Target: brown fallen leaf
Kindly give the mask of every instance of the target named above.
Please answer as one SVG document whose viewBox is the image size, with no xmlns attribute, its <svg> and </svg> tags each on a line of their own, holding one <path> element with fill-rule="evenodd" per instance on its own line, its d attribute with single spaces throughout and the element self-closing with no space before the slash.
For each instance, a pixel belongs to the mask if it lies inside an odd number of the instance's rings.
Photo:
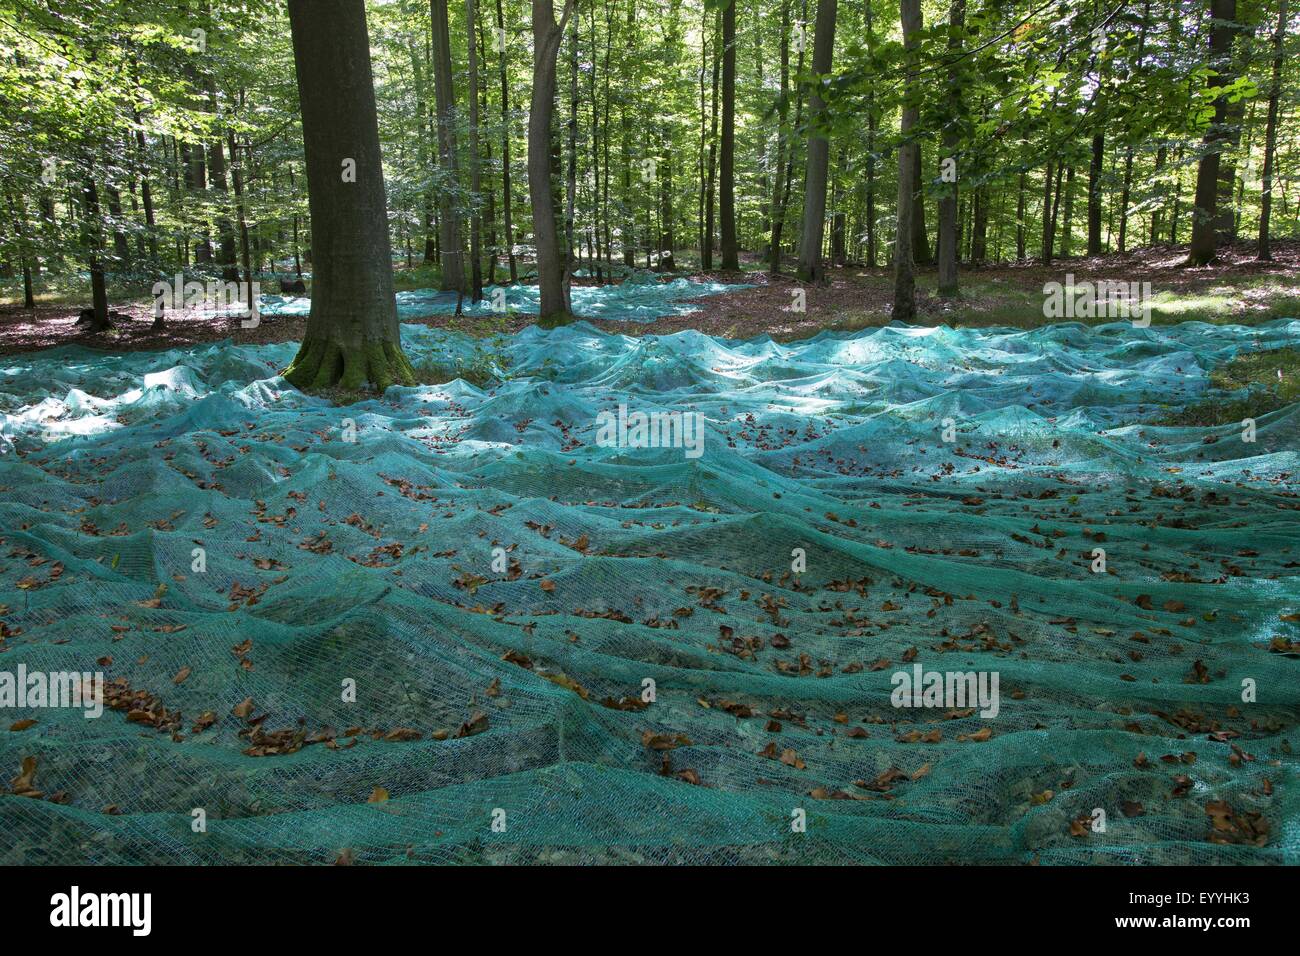
<svg viewBox="0 0 1300 956">
<path fill-rule="evenodd" d="M 189 677 L 193 670 L 188 666 L 183 666 L 173 678 L 173 684 L 178 685 L 184 682 Z"/>
<path fill-rule="evenodd" d="M 28 718 L 26 719 L 19 720 L 10 725 L 9 730 L 12 732 L 19 732 L 29 728 L 37 723 L 37 719 Z"/>
<path fill-rule="evenodd" d="M 385 802 L 389 799 L 389 792 L 384 788 L 379 786 L 375 786 L 367 801 L 370 804 Z"/>
</svg>

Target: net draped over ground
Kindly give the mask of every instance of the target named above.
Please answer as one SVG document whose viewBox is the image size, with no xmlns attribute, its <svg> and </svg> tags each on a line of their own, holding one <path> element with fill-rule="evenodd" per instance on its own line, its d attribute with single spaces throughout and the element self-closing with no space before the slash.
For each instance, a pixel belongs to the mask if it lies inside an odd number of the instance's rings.
<svg viewBox="0 0 1300 956">
<path fill-rule="evenodd" d="M 888 327 L 797 341 L 606 335 L 586 324 L 503 337 L 496 385 L 427 384 L 343 407 L 293 391 L 276 374 L 296 353 L 292 344 L 107 355 L 68 347 L 0 360 L 0 635 L 0 670 L 104 672 L 110 708 L 97 720 L 73 710 L 5 710 L 0 728 L 0 791 L 34 758 L 27 797 L 0 793 L 0 863 L 409 862 L 1077 863 L 1300 862 L 1296 760 L 1300 641 L 1300 552 L 1296 405 L 1260 417 L 1254 444 L 1241 429 L 1153 426 L 1169 409 L 1213 396 L 1206 371 L 1240 352 L 1294 343 L 1300 321 L 1258 326 L 1057 325 L 1034 330 Z M 891 707 L 891 674 L 920 663 L 928 671 L 997 671 L 1000 713 Z M 625 403 L 631 411 L 696 411 L 708 420 L 703 452 L 596 446 L 597 416 Z M 425 326 L 402 326 L 413 364 L 472 362 L 484 344 Z M 1242 702 L 1243 679 L 1256 683 L 1257 703 Z"/>
<path fill-rule="evenodd" d="M 661 317 L 686 315 L 699 310 L 688 298 L 721 294 L 751 286 L 676 278 L 662 283 L 651 274 L 633 273 L 628 279 L 612 286 L 575 285 L 570 289 L 574 312 L 590 318 L 649 323 Z M 485 286 L 482 299 L 475 304 L 467 297 L 459 297 L 461 311 L 468 315 L 487 317 L 506 313 L 539 314 L 540 294 L 537 285 L 511 284 Z M 457 307 L 458 293 L 426 289 L 397 292 L 396 298 L 399 317 L 410 318 L 449 313 Z M 262 294 L 259 304 L 259 316 L 269 319 L 282 315 L 309 315 L 311 301 L 309 297 Z"/>
</svg>

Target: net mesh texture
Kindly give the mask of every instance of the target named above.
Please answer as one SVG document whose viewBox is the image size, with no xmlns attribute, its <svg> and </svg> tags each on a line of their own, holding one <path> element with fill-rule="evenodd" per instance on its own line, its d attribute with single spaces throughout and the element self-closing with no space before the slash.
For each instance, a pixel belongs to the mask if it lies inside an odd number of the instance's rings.
<svg viewBox="0 0 1300 956">
<path fill-rule="evenodd" d="M 605 334 L 584 323 L 502 337 L 492 385 L 421 385 L 343 407 L 293 390 L 276 373 L 294 357 L 294 343 L 111 355 L 67 347 L 0 360 L 0 672 L 102 672 L 107 710 L 95 720 L 72 708 L 0 709 L 0 863 L 650 863 L 1300 863 L 1296 768 L 1300 522 L 1294 405 L 1259 418 L 1252 443 L 1239 425 L 1193 429 L 1152 425 L 1172 408 L 1217 397 L 1207 371 L 1239 353 L 1295 343 L 1300 321 L 1260 326 L 1061 324 L 1029 330 L 884 327 L 793 342 Z M 705 423 L 702 451 L 598 445 L 599 415 L 628 410 L 698 413 Z M 1000 708 L 893 706 L 894 674 L 924 671 L 997 673 Z M 414 364 L 472 362 L 484 345 L 460 334 L 405 324 L 402 341 Z"/>
</svg>

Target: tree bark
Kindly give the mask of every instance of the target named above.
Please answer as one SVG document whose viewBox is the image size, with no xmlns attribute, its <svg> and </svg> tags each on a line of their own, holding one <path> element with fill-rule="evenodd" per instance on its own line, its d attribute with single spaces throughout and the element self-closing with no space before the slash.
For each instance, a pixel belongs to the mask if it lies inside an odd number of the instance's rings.
<svg viewBox="0 0 1300 956">
<path fill-rule="evenodd" d="M 353 391 L 368 383 L 381 391 L 393 384 L 414 384 L 414 371 L 401 349 L 394 291 L 383 173 L 370 58 L 370 47 L 363 0 L 289 0 L 288 6 L 297 76 L 309 196 L 313 274 L 311 309 L 302 346 L 283 377 L 301 389 L 338 386 Z M 355 164 L 354 177 L 349 174 L 350 161 Z"/>
<path fill-rule="evenodd" d="M 958 190 L 957 181 L 943 185 L 945 190 L 938 203 L 938 294 L 942 297 L 955 297 L 959 290 L 957 270 L 958 248 L 957 236 L 958 220 Z M 948 50 L 950 64 L 947 79 L 949 106 L 952 112 L 945 127 L 943 138 L 945 153 L 941 160 L 952 159 L 955 163 L 955 153 L 960 140 L 957 123 L 961 115 L 961 74 L 960 59 L 965 21 L 965 0 L 952 0 L 950 7 Z"/>
<path fill-rule="evenodd" d="M 722 61 L 722 126 L 720 188 L 721 270 L 739 271 L 735 205 L 735 109 L 736 41 L 735 10 L 738 0 L 722 0 L 727 3 L 722 15 L 723 26 L 722 37 L 723 46 Z"/>
<path fill-rule="evenodd" d="M 451 56 L 447 0 L 430 0 L 432 40 L 432 61 L 434 77 L 439 163 L 444 181 L 443 187 L 439 192 L 439 250 L 442 290 L 463 292 L 466 286 L 461 233 L 461 215 L 455 195 L 459 177 L 455 117 L 455 100 Z"/>
<path fill-rule="evenodd" d="M 1282 80 L 1283 49 L 1288 9 L 1288 0 L 1280 0 L 1277 26 L 1272 42 L 1273 47 L 1272 82 L 1269 96 L 1266 126 L 1264 162 L 1262 176 L 1261 212 L 1259 223 L 1257 245 L 1257 259 L 1265 261 L 1272 260 L 1269 232 L 1271 215 L 1279 105 Z"/>
<path fill-rule="evenodd" d="M 478 206 L 482 186 L 481 182 L 479 144 L 479 103 L 477 49 L 475 38 L 475 26 L 477 18 L 476 0 L 466 0 L 470 115 L 469 142 L 469 155 L 471 171 L 471 224 L 470 253 L 472 289 L 471 302 L 478 303 L 482 298 L 483 285 L 480 258 L 481 224 Z"/>
<path fill-rule="evenodd" d="M 1186 264 L 1195 266 L 1208 264 L 1216 259 L 1217 193 L 1221 153 L 1228 141 L 1225 128 L 1226 103 L 1220 95 L 1215 102 L 1213 119 L 1203 138 L 1204 153 L 1199 162 L 1196 181 L 1191 242 Z M 1236 0 L 1211 0 L 1211 23 L 1209 45 L 1209 60 L 1214 71 L 1207 80 L 1207 90 L 1216 91 L 1228 82 L 1227 69 L 1235 27 Z"/>
<path fill-rule="evenodd" d="M 1096 131 L 1092 138 L 1089 171 L 1087 213 L 1088 224 L 1087 241 L 1087 255 L 1092 256 L 1100 255 L 1102 251 L 1101 224 L 1102 213 L 1100 180 L 1104 164 L 1104 134 Z"/>
<path fill-rule="evenodd" d="M 922 24 L 920 0 L 900 0 L 901 21 L 907 65 L 901 121 L 901 141 L 898 153 L 898 185 L 896 233 L 894 255 L 894 295 L 891 316 L 895 321 L 910 322 L 916 317 L 914 265 L 912 260 L 913 197 L 916 187 L 916 153 L 918 145 L 911 135 L 919 119 L 919 111 L 916 104 L 920 39 Z"/>
<path fill-rule="evenodd" d="M 528 175 L 537 258 L 540 300 L 539 324 L 553 324 L 571 319 L 566 307 L 563 286 L 563 262 L 561 258 L 552 183 L 551 148 L 551 129 L 556 89 L 556 63 L 564 29 L 572 12 L 574 0 L 566 0 L 560 22 L 556 22 L 552 0 L 532 0 L 532 28 L 534 40 L 533 84 L 528 127 Z"/>
<path fill-rule="evenodd" d="M 821 255 L 824 233 L 829 150 L 827 135 L 818 129 L 819 123 L 824 121 L 826 107 L 815 85 L 809 95 L 810 128 L 806 168 L 804 214 L 797 274 L 803 281 L 819 281 L 825 277 L 825 267 Z M 813 73 L 819 78 L 831 72 L 837 5 L 836 0 L 818 0 L 816 17 L 812 66 Z"/>
</svg>

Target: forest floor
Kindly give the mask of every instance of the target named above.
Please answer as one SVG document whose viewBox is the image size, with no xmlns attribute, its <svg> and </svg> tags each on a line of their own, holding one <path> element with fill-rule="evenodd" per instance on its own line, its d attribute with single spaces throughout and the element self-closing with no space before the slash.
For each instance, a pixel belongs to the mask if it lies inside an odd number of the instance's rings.
<svg viewBox="0 0 1300 956">
<path fill-rule="evenodd" d="M 1188 321 L 1252 324 L 1276 318 L 1300 316 L 1300 240 L 1275 242 L 1273 262 L 1256 262 L 1252 242 L 1221 250 L 1221 261 L 1203 268 L 1184 268 L 1186 247 L 1159 247 L 1122 254 L 1060 259 L 1048 267 L 1030 263 L 997 265 L 961 271 L 962 292 L 955 300 L 937 297 L 935 269 L 918 271 L 918 325 L 963 327 L 1012 326 L 1028 329 L 1049 323 L 1043 316 L 1044 284 L 1072 274 L 1076 281 L 1151 282 L 1153 323 L 1166 324 Z M 669 334 L 689 328 L 724 338 L 745 339 L 767 334 L 782 342 L 807 338 L 822 330 L 849 331 L 888 324 L 893 289 L 890 269 L 851 266 L 831 269 L 825 283 L 805 284 L 786 274 L 772 279 L 753 255 L 740 273 L 693 274 L 692 278 L 752 285 L 725 295 L 700 298 L 698 312 L 645 322 L 591 321 L 603 331 L 634 335 Z M 243 345 L 302 340 L 306 318 L 291 316 L 265 318 L 256 329 L 242 329 L 236 320 L 197 310 L 172 313 L 164 332 L 153 331 L 151 305 L 145 293 L 126 290 L 110 306 L 131 319 L 97 335 L 74 324 L 83 303 L 60 295 L 39 298 L 36 310 L 27 310 L 0 298 L 0 355 L 74 344 L 113 351 L 168 349 L 227 339 Z M 517 331 L 535 321 L 528 313 L 488 318 L 432 314 L 402 321 L 455 329 L 475 336 Z M 795 311 L 796 289 L 805 290 L 805 310 Z M 410 277 L 398 270 L 399 287 L 410 285 Z"/>
</svg>

